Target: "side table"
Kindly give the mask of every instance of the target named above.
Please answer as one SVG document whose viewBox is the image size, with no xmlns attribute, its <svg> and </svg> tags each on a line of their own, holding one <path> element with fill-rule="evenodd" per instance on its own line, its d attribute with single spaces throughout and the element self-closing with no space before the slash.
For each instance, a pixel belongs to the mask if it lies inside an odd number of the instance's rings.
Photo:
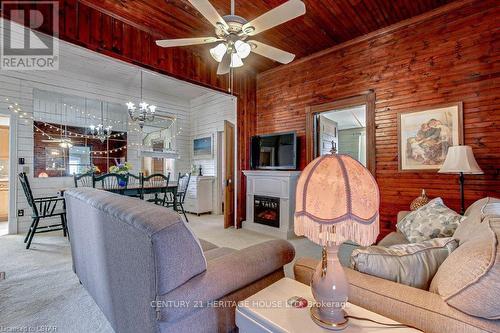
<svg viewBox="0 0 500 333">
<path fill-rule="evenodd" d="M 289 278 L 284 278 L 255 294 L 239 304 L 236 310 L 236 323 L 240 333 L 260 333 L 264 332 L 297 333 L 336 332 L 325 329 L 315 324 L 311 319 L 309 307 L 301 308 L 295 308 L 288 305 L 287 301 L 290 297 L 297 296 L 305 298 L 310 306 L 314 301 L 310 287 L 306 285 Z M 349 324 L 347 328 L 337 332 L 350 333 L 363 333 L 367 332 L 374 333 L 392 332 L 397 333 L 411 333 L 420 331 L 407 327 L 396 328 L 382 325 L 368 321 L 349 318 Z M 382 323 L 395 324 L 400 323 L 355 305 L 347 302 L 346 309 L 348 315 L 374 320 Z"/>
</svg>

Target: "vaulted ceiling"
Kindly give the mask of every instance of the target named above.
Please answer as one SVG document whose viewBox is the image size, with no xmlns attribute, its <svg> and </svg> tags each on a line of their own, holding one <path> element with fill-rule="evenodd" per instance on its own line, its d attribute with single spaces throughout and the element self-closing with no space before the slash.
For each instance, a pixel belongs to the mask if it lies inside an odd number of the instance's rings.
<svg viewBox="0 0 500 333">
<path fill-rule="evenodd" d="M 306 6 L 305 15 L 262 33 L 256 39 L 295 54 L 297 59 L 409 18 L 423 13 L 453 1 L 451 0 L 303 0 Z M 208 21 L 186 0 L 80 0 L 83 2 L 154 33 L 162 38 L 176 38 L 214 36 L 214 30 Z M 287 1 L 285 0 L 235 0 L 235 14 L 250 20 Z M 253 53 L 245 62 L 259 72 L 272 68 L 279 64 Z M 211 2 L 221 15 L 230 14 L 230 0 L 212 0 Z M 196 48 L 206 53 L 211 46 L 205 45 Z"/>
</svg>

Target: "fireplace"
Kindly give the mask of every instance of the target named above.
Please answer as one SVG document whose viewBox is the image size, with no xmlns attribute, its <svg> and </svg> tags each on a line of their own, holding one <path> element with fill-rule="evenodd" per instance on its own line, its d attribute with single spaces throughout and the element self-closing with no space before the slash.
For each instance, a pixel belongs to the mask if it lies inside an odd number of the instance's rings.
<svg viewBox="0 0 500 333">
<path fill-rule="evenodd" d="M 247 179 L 246 208 L 246 219 L 242 225 L 243 228 L 275 237 L 283 239 L 292 239 L 296 237 L 294 230 L 295 192 L 297 181 L 301 171 L 254 170 L 245 170 L 244 173 Z"/>
<path fill-rule="evenodd" d="M 271 197 L 265 196 L 254 195 L 254 222 L 257 223 L 277 228 L 281 227 L 280 226 L 280 198 Z"/>
</svg>

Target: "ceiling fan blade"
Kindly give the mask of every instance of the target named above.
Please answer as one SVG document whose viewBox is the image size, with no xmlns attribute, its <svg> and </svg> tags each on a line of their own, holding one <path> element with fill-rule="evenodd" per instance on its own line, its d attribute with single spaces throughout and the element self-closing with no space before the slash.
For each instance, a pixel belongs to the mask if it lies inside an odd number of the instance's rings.
<svg viewBox="0 0 500 333">
<path fill-rule="evenodd" d="M 158 40 L 157 39 L 156 44 L 161 47 L 166 47 L 187 46 L 191 45 L 204 44 L 213 43 L 218 41 L 221 40 L 215 37 L 200 37 L 198 38 L 188 38 L 174 39 Z"/>
<path fill-rule="evenodd" d="M 300 0 L 289 0 L 289 1 L 279 6 L 274 8 L 266 13 L 243 25 L 242 30 L 248 35 L 252 36 L 274 27 L 281 24 L 293 19 L 306 13 L 306 9 L 304 3 Z"/>
<path fill-rule="evenodd" d="M 228 26 L 224 19 L 223 19 L 212 5 L 208 0 L 188 0 L 194 8 L 195 7 L 213 26 L 217 27 L 219 22 L 225 29 L 228 29 Z"/>
<path fill-rule="evenodd" d="M 231 60 L 231 56 L 227 53 L 225 53 L 217 69 L 217 75 L 221 75 L 229 73 L 230 69 Z"/>
<path fill-rule="evenodd" d="M 253 52 L 281 63 L 286 64 L 290 63 L 295 57 L 295 55 L 291 53 L 282 50 L 266 44 L 253 40 L 247 42 L 251 45 L 253 44 L 252 51 Z"/>
</svg>

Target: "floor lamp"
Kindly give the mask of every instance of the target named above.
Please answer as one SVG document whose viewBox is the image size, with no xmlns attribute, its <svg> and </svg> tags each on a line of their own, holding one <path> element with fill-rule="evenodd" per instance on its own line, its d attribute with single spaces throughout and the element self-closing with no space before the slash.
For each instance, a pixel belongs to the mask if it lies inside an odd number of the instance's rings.
<svg viewBox="0 0 500 333">
<path fill-rule="evenodd" d="M 463 145 L 464 146 L 453 146 L 449 148 L 446 158 L 442 167 L 438 172 L 441 173 L 455 174 L 459 174 L 460 190 L 461 205 L 461 209 L 460 213 L 462 216 L 465 212 L 464 193 L 464 174 L 482 174 L 484 173 L 481 169 L 476 161 L 472 151 L 472 147 Z"/>
</svg>

